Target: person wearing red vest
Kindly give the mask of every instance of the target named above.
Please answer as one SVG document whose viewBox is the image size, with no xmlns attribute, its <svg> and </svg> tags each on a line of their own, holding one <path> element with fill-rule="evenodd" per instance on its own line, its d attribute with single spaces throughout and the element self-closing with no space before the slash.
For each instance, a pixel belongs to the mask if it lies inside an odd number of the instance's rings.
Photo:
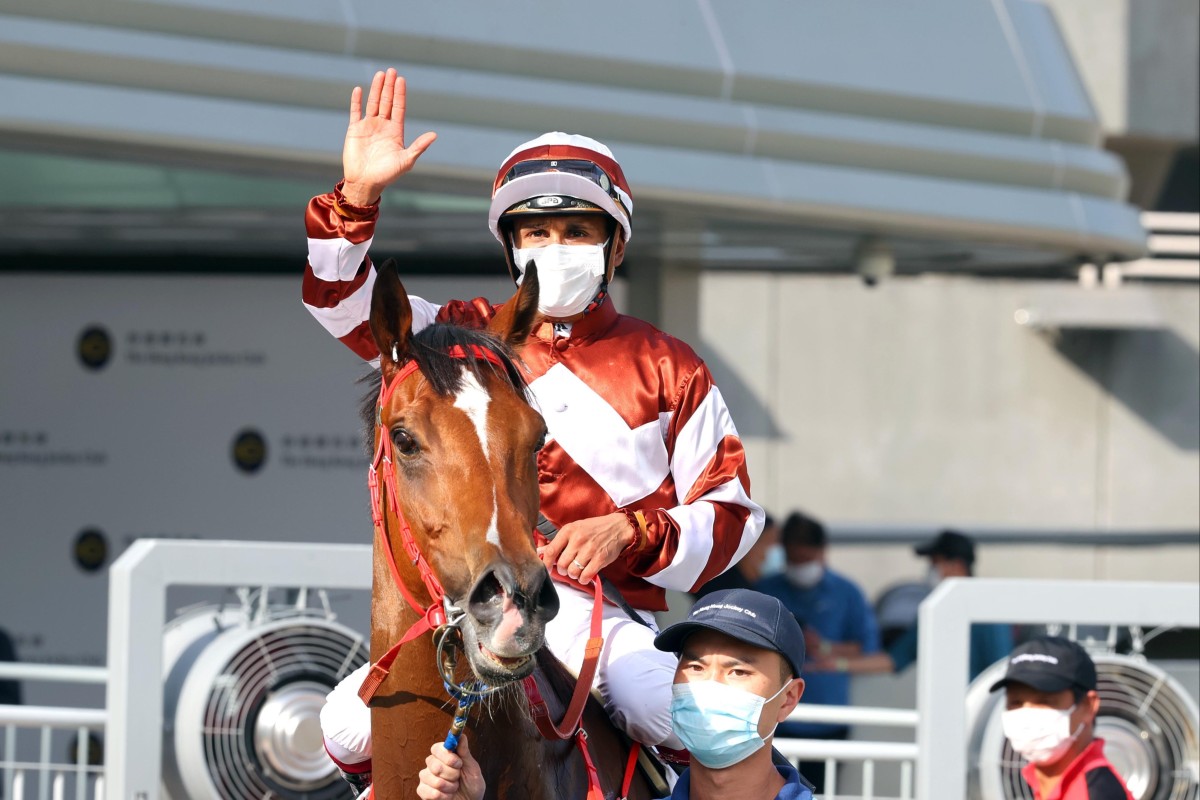
<svg viewBox="0 0 1200 800">
<path fill-rule="evenodd" d="M 990 691 L 1005 690 L 1006 709 L 1002 714 L 1002 727 L 1011 747 L 1028 762 L 1021 774 L 1033 791 L 1035 800 L 1134 800 L 1125 784 L 1104 755 L 1104 741 L 1094 736 L 1095 721 L 1100 707 L 1095 664 L 1085 650 L 1076 642 L 1056 637 L 1033 639 L 1015 648 L 1010 655 L 1005 676 L 991 686 Z"/>
<path fill-rule="evenodd" d="M 764 511 L 752 501 L 744 451 L 726 405 L 705 364 L 688 345 L 645 322 L 618 312 L 607 290 L 633 232 L 633 196 L 620 165 L 608 147 L 586 136 L 552 132 L 516 147 L 502 163 L 493 184 L 488 226 L 500 245 L 510 276 L 520 285 L 527 263 L 536 261 L 541 319 L 520 352 L 533 402 L 546 420 L 549 436 L 538 457 L 541 512 L 559 531 L 538 549 L 558 587 L 560 613 L 546 628 L 547 647 L 575 672 L 582 663 L 592 599 L 578 585 L 602 573 L 652 627 L 654 611 L 666 610 L 665 590 L 693 591 L 732 566 L 754 545 L 763 528 Z M 390 70 L 376 75 L 363 110 L 361 89 L 354 89 L 343 157 L 345 179 L 333 192 L 313 198 L 305 214 L 310 256 L 303 280 L 303 303 L 323 326 L 363 359 L 377 364 L 378 352 L 366 324 L 376 272 L 368 254 L 378 217 L 380 193 L 408 171 L 437 137 L 429 132 L 404 145 L 405 80 Z M 605 643 L 595 685 L 616 725 L 642 744 L 679 748 L 669 723 L 674 658 L 653 648 L 654 631 L 606 605 L 603 632 Z M 328 751 L 345 773 L 369 772 L 369 712 L 355 695 L 363 677 L 353 673 L 331 693 L 321 716 Z M 497 309 L 484 298 L 438 304 L 410 295 L 415 330 L 438 322 L 483 327 Z"/>
</svg>

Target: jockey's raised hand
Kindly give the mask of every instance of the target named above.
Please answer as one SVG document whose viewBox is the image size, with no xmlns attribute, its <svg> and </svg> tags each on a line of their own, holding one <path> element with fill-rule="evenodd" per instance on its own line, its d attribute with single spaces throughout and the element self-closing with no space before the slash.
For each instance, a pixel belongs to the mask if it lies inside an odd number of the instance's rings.
<svg viewBox="0 0 1200 800">
<path fill-rule="evenodd" d="M 386 72 L 376 72 L 371 84 L 364 114 L 362 87 L 355 87 L 351 95 L 349 123 L 343 148 L 343 165 L 345 181 L 342 191 L 347 201 L 354 205 L 365 206 L 374 203 L 385 188 L 413 168 L 416 161 L 437 138 L 436 133 L 426 131 L 407 147 L 404 143 L 406 103 L 406 82 L 390 67 Z"/>
<path fill-rule="evenodd" d="M 486 785 L 478 763 L 471 754 L 466 737 L 461 737 L 457 753 L 448 751 L 441 742 L 432 745 L 431 755 L 426 758 L 426 768 L 419 773 L 420 783 L 417 790 L 417 796 L 423 800 L 481 800 L 486 790 Z"/>
</svg>

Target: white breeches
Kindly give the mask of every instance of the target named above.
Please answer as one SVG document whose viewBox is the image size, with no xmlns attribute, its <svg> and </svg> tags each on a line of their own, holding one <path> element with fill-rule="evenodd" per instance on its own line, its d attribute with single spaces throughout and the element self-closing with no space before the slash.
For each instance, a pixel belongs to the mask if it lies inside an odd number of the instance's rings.
<svg viewBox="0 0 1200 800">
<path fill-rule="evenodd" d="M 671 688 L 678 659 L 672 654 L 655 649 L 653 641 L 658 629 L 650 612 L 639 612 L 654 628 L 648 628 L 633 621 L 619 608 L 605 604 L 603 611 L 602 634 L 604 639 L 594 687 L 603 698 L 605 709 L 615 725 L 635 740 L 650 745 L 663 745 L 672 749 L 682 749 L 682 744 L 672 731 L 670 714 Z M 546 641 L 551 652 L 575 674 L 580 671 L 589 634 L 593 598 L 592 594 L 556 583 L 561 606 L 559 614 L 546 626 Z"/>
<path fill-rule="evenodd" d="M 671 689 L 677 661 L 675 655 L 654 649 L 653 641 L 656 631 L 630 620 L 621 609 L 605 604 L 602 629 L 604 639 L 594 687 L 603 699 L 606 710 L 615 725 L 635 740 L 650 745 L 660 745 L 681 750 L 683 745 L 671 731 L 670 709 Z M 349 765 L 362 763 L 371 756 L 370 713 L 357 694 L 370 665 L 364 665 L 340 682 L 328 696 L 320 716 L 327 749 L 338 762 Z M 546 642 L 551 652 L 576 675 L 580 670 L 589 633 L 593 600 L 591 594 L 556 582 L 560 605 L 560 612 L 546 627 Z M 639 612 L 653 626 L 653 616 L 648 612 Z"/>
</svg>

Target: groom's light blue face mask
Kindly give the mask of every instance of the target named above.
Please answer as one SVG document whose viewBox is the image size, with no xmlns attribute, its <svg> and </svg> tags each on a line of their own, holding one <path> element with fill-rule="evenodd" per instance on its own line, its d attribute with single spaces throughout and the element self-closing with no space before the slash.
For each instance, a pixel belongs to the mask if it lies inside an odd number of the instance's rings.
<svg viewBox="0 0 1200 800">
<path fill-rule="evenodd" d="M 704 680 L 677 684 L 672 687 L 671 713 L 673 729 L 684 745 L 701 764 L 712 769 L 721 769 L 740 762 L 764 746 L 766 740 L 759 735 L 759 725 L 763 706 L 784 692 L 792 684 L 791 679 L 777 692 L 768 699 L 751 692 L 712 680 Z M 774 725 L 768 737 L 776 730 Z"/>
</svg>

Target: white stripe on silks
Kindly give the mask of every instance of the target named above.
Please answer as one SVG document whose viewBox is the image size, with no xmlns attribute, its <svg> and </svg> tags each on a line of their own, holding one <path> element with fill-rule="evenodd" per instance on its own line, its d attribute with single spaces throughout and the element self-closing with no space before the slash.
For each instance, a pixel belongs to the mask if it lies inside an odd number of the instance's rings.
<svg viewBox="0 0 1200 800">
<path fill-rule="evenodd" d="M 323 281 L 349 281 L 355 278 L 372 242 L 370 238 L 355 245 L 343 238 L 338 237 L 330 239 L 308 238 L 308 257 L 314 276 Z"/>
<path fill-rule="evenodd" d="M 730 561 L 730 565 L 738 563 L 758 540 L 762 533 L 765 521 L 765 512 L 758 504 L 754 503 L 747 498 L 747 502 L 742 504 L 751 506 L 751 513 L 744 524 L 739 545 Z"/>
<path fill-rule="evenodd" d="M 412 333 L 417 333 L 435 322 L 440 306 L 413 295 L 408 295 L 413 316 L 412 325 Z"/>
<path fill-rule="evenodd" d="M 715 509 L 711 503 L 700 501 L 671 509 L 667 513 L 675 520 L 680 529 L 678 545 L 672 563 L 655 574 L 646 576 L 648 582 L 666 589 L 686 592 L 692 588 L 707 564 L 712 552 Z"/>
<path fill-rule="evenodd" d="M 761 534 L 765 513 L 746 493 L 739 478 L 735 477 L 706 493 L 694 503 L 679 506 L 666 511 L 680 527 L 680 543 L 671 564 L 653 575 L 645 577 L 647 581 L 664 588 L 682 591 L 689 591 L 707 564 L 712 552 L 715 509 L 713 501 L 741 506 L 749 509 L 751 513 L 743 527 L 739 544 L 729 564 L 736 563 L 750 548 Z"/>
<path fill-rule="evenodd" d="M 340 338 L 349 334 L 365 320 L 369 319 L 371 295 L 373 290 L 376 274 L 373 268 L 365 279 L 364 284 L 351 294 L 345 297 L 334 308 L 320 308 L 304 303 L 306 307 L 327 331 L 335 337 Z"/>
<path fill-rule="evenodd" d="M 724 438 L 731 435 L 736 436 L 737 432 L 719 389 L 714 385 L 691 415 L 681 427 L 675 441 L 671 464 L 671 472 L 675 482 L 677 502 L 684 503 L 697 480 L 711 462 Z"/>
<path fill-rule="evenodd" d="M 646 497 L 657 489 L 669 473 L 669 459 L 658 419 L 632 429 L 618 413 L 594 390 L 562 364 L 556 364 L 542 376 L 533 381 L 530 386 L 553 439 L 609 496 L 619 508 Z"/>
</svg>

